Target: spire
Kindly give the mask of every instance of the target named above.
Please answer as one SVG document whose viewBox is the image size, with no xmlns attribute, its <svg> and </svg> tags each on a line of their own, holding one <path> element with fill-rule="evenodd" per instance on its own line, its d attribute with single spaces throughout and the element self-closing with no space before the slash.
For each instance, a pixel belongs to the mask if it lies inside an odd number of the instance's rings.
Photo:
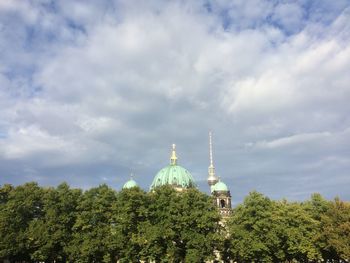
<svg viewBox="0 0 350 263">
<path fill-rule="evenodd" d="M 176 145 L 174 144 L 172 144 L 172 150 L 171 154 L 170 163 L 172 165 L 177 165 L 177 161 L 176 150 L 175 152 Z"/>
<path fill-rule="evenodd" d="M 209 132 L 209 150 L 210 164 L 208 168 L 208 182 L 209 186 L 211 186 L 215 184 L 219 181 L 218 177 L 215 174 L 215 168 L 213 164 L 213 160 L 212 143 L 212 134 L 213 133 Z"/>
<path fill-rule="evenodd" d="M 209 135 L 209 146 L 210 162 L 210 167 L 215 167 L 213 166 L 213 162 L 212 147 L 212 135 L 210 130 Z"/>
</svg>

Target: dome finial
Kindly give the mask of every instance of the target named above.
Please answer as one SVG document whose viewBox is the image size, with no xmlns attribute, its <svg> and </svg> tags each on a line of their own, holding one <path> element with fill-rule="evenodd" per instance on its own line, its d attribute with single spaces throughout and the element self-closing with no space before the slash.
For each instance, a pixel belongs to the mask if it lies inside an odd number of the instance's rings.
<svg viewBox="0 0 350 263">
<path fill-rule="evenodd" d="M 176 150 L 176 145 L 174 144 L 172 144 L 172 151 L 170 160 L 170 164 L 173 165 L 177 165 L 177 158 L 175 148 Z"/>
</svg>

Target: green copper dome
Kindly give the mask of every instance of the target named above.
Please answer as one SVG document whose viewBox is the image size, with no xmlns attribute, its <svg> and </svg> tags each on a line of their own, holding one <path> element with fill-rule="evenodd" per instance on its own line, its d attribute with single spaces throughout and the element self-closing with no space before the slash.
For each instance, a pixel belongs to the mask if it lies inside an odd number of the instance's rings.
<svg viewBox="0 0 350 263">
<path fill-rule="evenodd" d="M 226 184 L 221 181 L 218 182 L 214 185 L 211 187 L 211 190 L 212 192 L 217 191 L 225 191 L 225 192 L 229 191 L 229 190 Z"/>
<path fill-rule="evenodd" d="M 154 179 L 150 187 L 151 190 L 157 187 L 165 185 L 170 185 L 180 189 L 187 188 L 195 187 L 196 186 L 192 176 L 189 171 L 182 167 L 178 165 L 177 164 L 177 159 L 175 149 L 175 145 L 173 145 L 173 147 L 170 161 L 170 165 L 167 166 L 159 171 L 154 178 Z"/>
<path fill-rule="evenodd" d="M 124 184 L 123 189 L 129 189 L 134 187 L 138 187 L 138 184 L 132 179 L 131 179 Z"/>
<path fill-rule="evenodd" d="M 160 186 L 167 185 L 171 185 L 177 188 L 188 188 L 195 187 L 195 184 L 192 176 L 189 172 L 189 171 L 182 167 L 178 165 L 169 165 L 158 172 L 153 181 L 150 188 L 153 189 Z"/>
</svg>

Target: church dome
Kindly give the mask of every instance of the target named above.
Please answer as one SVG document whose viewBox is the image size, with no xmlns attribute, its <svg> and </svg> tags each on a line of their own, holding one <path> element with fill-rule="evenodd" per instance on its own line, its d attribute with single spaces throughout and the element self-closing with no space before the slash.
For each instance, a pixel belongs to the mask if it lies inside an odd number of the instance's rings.
<svg viewBox="0 0 350 263">
<path fill-rule="evenodd" d="M 214 185 L 211 188 L 211 190 L 212 192 L 216 191 L 220 192 L 218 191 L 223 192 L 228 192 L 229 190 L 227 186 L 224 182 L 220 181 L 218 182 Z"/>
<path fill-rule="evenodd" d="M 152 183 L 151 188 L 152 189 L 156 187 L 162 186 L 165 185 L 171 185 L 175 187 L 184 188 L 196 187 L 192 176 L 189 172 L 189 171 L 182 167 L 178 165 L 168 165 L 168 166 L 160 170 L 155 177 Z"/>
<path fill-rule="evenodd" d="M 189 171 L 182 167 L 178 165 L 177 164 L 177 159 L 175 149 L 175 145 L 173 145 L 173 146 L 170 165 L 167 166 L 160 170 L 156 175 L 150 187 L 151 190 L 157 187 L 165 185 L 170 185 L 174 187 L 179 189 L 195 187 L 196 186 L 192 176 Z"/>
<path fill-rule="evenodd" d="M 124 184 L 123 189 L 129 189 L 134 187 L 138 187 L 138 184 L 132 179 L 131 179 Z"/>
</svg>

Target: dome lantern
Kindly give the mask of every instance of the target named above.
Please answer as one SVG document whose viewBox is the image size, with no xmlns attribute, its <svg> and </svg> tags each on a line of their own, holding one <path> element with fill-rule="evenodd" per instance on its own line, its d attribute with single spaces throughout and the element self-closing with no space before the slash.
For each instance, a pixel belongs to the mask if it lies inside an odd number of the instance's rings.
<svg viewBox="0 0 350 263">
<path fill-rule="evenodd" d="M 172 144 L 172 150 L 171 154 L 170 163 L 172 165 L 177 165 L 177 161 L 176 150 L 176 145 L 174 144 Z"/>
</svg>

